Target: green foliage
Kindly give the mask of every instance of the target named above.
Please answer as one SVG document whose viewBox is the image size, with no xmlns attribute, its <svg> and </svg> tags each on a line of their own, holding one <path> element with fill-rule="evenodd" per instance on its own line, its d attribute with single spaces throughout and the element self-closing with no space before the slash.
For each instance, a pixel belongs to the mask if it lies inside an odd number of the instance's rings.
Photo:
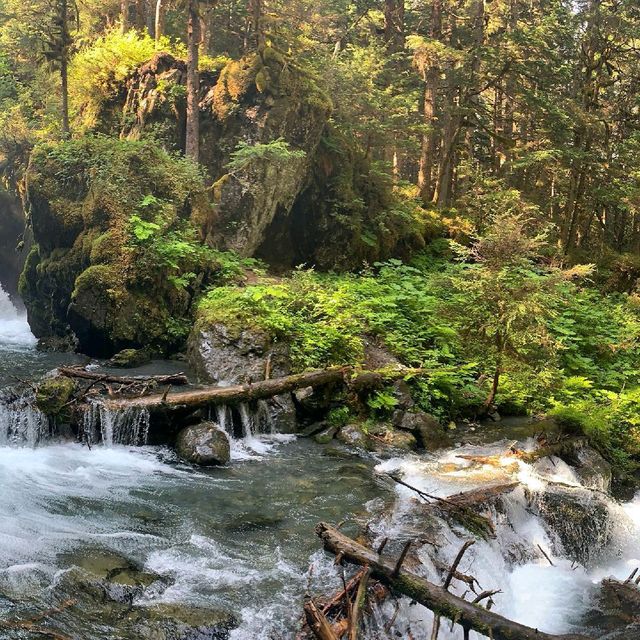
<svg viewBox="0 0 640 640">
<path fill-rule="evenodd" d="M 614 463 L 615 474 L 619 477 L 636 470 L 640 465 L 640 387 L 634 387 L 628 390 L 617 393 L 610 392 L 597 394 L 597 398 L 590 398 L 565 405 L 559 405 L 550 412 L 566 433 L 574 435 L 585 435 L 589 440 L 606 458 Z"/>
<path fill-rule="evenodd" d="M 350 408 L 347 406 L 342 406 L 330 410 L 327 416 L 327 422 L 332 426 L 340 428 L 345 426 L 351 421 L 353 417 Z"/>
<path fill-rule="evenodd" d="M 69 75 L 71 104 L 80 126 L 84 130 L 91 130 L 100 125 L 104 106 L 120 92 L 122 84 L 135 68 L 147 61 L 158 51 L 165 51 L 182 58 L 187 54 L 183 45 L 176 45 L 166 38 L 162 38 L 158 46 L 150 35 L 131 30 L 124 34 L 118 29 L 112 29 L 78 52 L 74 57 L 70 66 Z"/>
<path fill-rule="evenodd" d="M 392 390 L 380 390 L 373 393 L 367 400 L 367 405 L 372 412 L 380 417 L 384 417 L 390 415 L 397 406 L 398 404 L 398 400 L 393 394 Z"/>
<path fill-rule="evenodd" d="M 231 172 L 238 172 L 243 170 L 255 163 L 273 163 L 285 165 L 294 160 L 304 158 L 306 154 L 303 150 L 292 150 L 287 142 L 283 138 L 279 138 L 268 143 L 263 143 L 249 144 L 241 141 L 231 155 L 231 159 L 226 168 Z"/>
</svg>

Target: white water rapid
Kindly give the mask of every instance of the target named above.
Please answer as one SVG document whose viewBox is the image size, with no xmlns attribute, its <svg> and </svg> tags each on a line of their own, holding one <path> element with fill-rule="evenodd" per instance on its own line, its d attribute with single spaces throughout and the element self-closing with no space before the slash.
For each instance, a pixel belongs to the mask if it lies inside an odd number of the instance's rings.
<svg viewBox="0 0 640 640">
<path fill-rule="evenodd" d="M 630 503 L 620 505 L 592 486 L 560 459 L 528 464 L 509 456 L 502 457 L 498 465 L 473 462 L 457 457 L 461 454 L 489 456 L 508 449 L 510 443 L 506 441 L 491 447 L 454 449 L 438 457 L 407 457 L 385 461 L 375 469 L 380 474 L 397 473 L 405 482 L 429 494 L 445 498 L 460 492 L 517 480 L 521 485 L 498 502 L 500 506 L 486 511 L 496 524 L 495 539 L 477 539 L 460 564 L 460 573 L 477 577 L 482 590 L 501 589 L 493 598 L 493 610 L 513 620 L 549 633 L 586 632 L 585 617 L 592 612 L 601 580 L 611 576 L 624 580 L 640 562 L 640 496 Z M 438 546 L 424 545 L 418 553 L 421 572 L 436 584 L 442 584 L 443 567 L 450 566 L 464 541 L 472 536 L 461 527 L 442 522 L 434 528 L 421 516 L 416 493 L 399 484 L 396 488 L 397 498 L 393 512 L 376 525 L 377 538 L 406 539 L 419 534 L 431 539 Z M 404 599 L 388 637 L 429 637 L 433 623 L 433 615 L 422 606 L 412 606 Z M 439 636 L 441 640 L 462 640 L 463 632 L 459 626 L 453 630 L 444 621 Z M 454 580 L 453 592 L 469 597 L 468 585 Z M 388 619 L 394 614 L 391 605 L 385 605 L 384 617 Z M 472 633 L 472 640 L 483 637 Z"/>
<path fill-rule="evenodd" d="M 8 295 L 0 286 L 0 343 L 6 349 L 23 349 L 32 347 L 36 344 L 36 340 L 31 332 L 25 315 L 19 313 L 11 301 Z"/>
</svg>

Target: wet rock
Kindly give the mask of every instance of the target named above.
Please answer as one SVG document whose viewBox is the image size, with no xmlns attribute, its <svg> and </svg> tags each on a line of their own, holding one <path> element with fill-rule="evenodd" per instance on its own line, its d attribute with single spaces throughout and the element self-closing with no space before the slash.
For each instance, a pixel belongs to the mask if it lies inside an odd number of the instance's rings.
<svg viewBox="0 0 640 640">
<path fill-rule="evenodd" d="M 564 552 L 569 558 L 586 566 L 590 565 L 611 541 L 611 529 L 610 514 L 607 503 L 596 494 L 587 490 L 555 488 L 537 496 L 538 509 L 550 532 L 560 543 Z"/>
<path fill-rule="evenodd" d="M 341 388 L 337 388 L 329 385 L 328 387 L 316 388 L 309 387 L 297 390 L 293 392 L 293 398 L 299 418 L 303 422 L 309 422 L 320 420 L 325 417 L 331 408 L 342 405 L 346 400 L 346 392 Z"/>
<path fill-rule="evenodd" d="M 45 380 L 38 386 L 36 394 L 36 404 L 38 409 L 48 416 L 59 416 L 71 398 L 75 388 L 75 384 L 71 379 L 63 377 L 58 377 Z"/>
<path fill-rule="evenodd" d="M 586 446 L 579 449 L 576 453 L 576 459 L 574 465 L 575 471 L 584 486 L 595 489 L 607 492 L 611 491 L 612 479 L 612 466 L 604 459 L 602 455 L 591 447 Z"/>
<path fill-rule="evenodd" d="M 229 636 L 229 632 L 237 626 L 237 620 L 232 614 L 220 610 L 174 604 L 158 604 L 147 607 L 137 607 L 128 614 L 127 620 L 140 640 L 226 640 Z"/>
<path fill-rule="evenodd" d="M 297 432 L 297 414 L 295 405 L 291 395 L 283 394 L 266 400 L 265 403 L 268 416 L 269 425 L 276 433 L 292 434 Z"/>
<path fill-rule="evenodd" d="M 414 407 L 415 403 L 412 397 L 411 389 L 408 383 L 403 380 L 397 380 L 393 386 L 393 395 L 397 402 L 397 410 L 406 411 Z"/>
<path fill-rule="evenodd" d="M 139 349 L 126 349 L 117 353 L 110 359 L 108 364 L 113 367 L 120 368 L 135 368 L 143 366 L 151 361 L 149 354 L 145 350 Z"/>
<path fill-rule="evenodd" d="M 434 417 L 420 410 L 413 409 L 408 411 L 395 411 L 393 418 L 393 425 L 399 429 L 411 432 L 414 436 L 421 447 L 428 450 L 432 450 L 442 446 L 445 440 L 445 434 L 438 420 Z"/>
<path fill-rule="evenodd" d="M 145 571 L 141 568 L 122 556 L 108 551 L 92 550 L 71 554 L 63 557 L 63 563 L 70 565 L 70 569 L 62 575 L 57 585 L 58 589 L 70 594 L 81 592 L 84 596 L 95 602 L 110 601 L 121 604 L 130 604 L 154 585 L 157 591 L 163 590 L 166 585 L 159 575 Z"/>
<path fill-rule="evenodd" d="M 342 427 L 338 432 L 336 437 L 341 442 L 349 446 L 360 448 L 366 448 L 368 444 L 368 439 L 366 435 L 362 430 L 359 425 L 353 424 L 349 424 Z"/>
<path fill-rule="evenodd" d="M 385 437 L 386 444 L 393 449 L 408 452 L 416 449 L 418 444 L 416 438 L 412 433 L 395 429 L 389 429 Z"/>
<path fill-rule="evenodd" d="M 335 437 L 338 431 L 338 426 L 330 426 L 315 434 L 314 439 L 318 444 L 327 444 L 332 441 Z"/>
<path fill-rule="evenodd" d="M 203 466 L 216 466 L 228 464 L 230 460 L 230 444 L 228 435 L 215 423 L 206 422 L 187 427 L 178 434 L 176 445 L 176 450 L 180 458 L 191 463 Z"/>
</svg>

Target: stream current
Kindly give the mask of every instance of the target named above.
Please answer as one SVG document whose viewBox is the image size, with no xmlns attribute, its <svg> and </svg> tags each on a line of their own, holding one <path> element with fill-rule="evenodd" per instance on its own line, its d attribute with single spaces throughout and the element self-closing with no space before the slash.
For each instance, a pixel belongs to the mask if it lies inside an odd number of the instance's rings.
<svg viewBox="0 0 640 640">
<path fill-rule="evenodd" d="M 124 558 L 148 573 L 162 577 L 162 583 L 135 595 L 135 607 L 170 605 L 206 607 L 233 613 L 238 624 L 229 637 L 233 640 L 270 640 L 295 638 L 304 591 L 326 592 L 339 587 L 340 579 L 332 562 L 322 551 L 312 529 L 318 521 L 345 522 L 344 531 L 353 534 L 371 518 L 376 536 L 401 537 L 411 531 L 415 495 L 383 478 L 386 471 L 397 471 L 410 483 L 441 497 L 483 484 L 491 474 L 518 478 L 527 487 L 540 491 L 551 478 L 579 486 L 581 480 L 561 461 L 548 471 L 522 464 L 504 472 L 463 465 L 452 450 L 436 456 L 408 456 L 384 461 L 354 456 L 334 445 L 321 447 L 306 440 L 248 434 L 243 442 L 234 443 L 234 461 L 228 468 L 199 470 L 180 464 L 169 449 L 120 445 L 85 447 L 78 444 L 54 442 L 34 446 L 0 445 L 0 620 L 28 619 L 56 607 L 61 611 L 49 615 L 51 626 L 71 638 L 81 640 L 138 639 L 105 604 L 90 608 L 65 579 L 76 565 L 85 566 L 106 554 Z M 495 610 L 513 619 L 549 632 L 562 633 L 584 628 L 583 618 L 599 580 L 611 574 L 624 579 L 640 561 L 640 499 L 623 505 L 608 504 L 612 517 L 606 543 L 584 567 L 566 558 L 549 528 L 528 506 L 520 488 L 505 501 L 505 510 L 497 519 L 497 539 L 476 543 L 460 568 L 476 576 L 484 589 L 499 588 L 504 592 L 495 597 Z M 32 378 L 70 360 L 71 356 L 38 352 L 26 322 L 0 288 L 0 386 L 12 384 L 13 376 Z M 370 631 L 369 638 L 429 637 L 433 617 L 426 609 L 403 600 L 388 632 Z M 439 530 L 440 555 L 451 560 L 465 538 L 458 529 Z M 423 548 L 419 553 L 424 573 L 437 581 L 440 576 Z M 23 631 L 0 626 L 0 639 L 29 638 Z M 516 555 L 514 549 L 536 549 L 539 544 L 554 565 L 538 553 Z M 444 623 L 440 639 L 462 638 L 462 630 L 451 631 Z M 383 609 L 376 613 L 389 619 L 394 613 Z"/>
</svg>

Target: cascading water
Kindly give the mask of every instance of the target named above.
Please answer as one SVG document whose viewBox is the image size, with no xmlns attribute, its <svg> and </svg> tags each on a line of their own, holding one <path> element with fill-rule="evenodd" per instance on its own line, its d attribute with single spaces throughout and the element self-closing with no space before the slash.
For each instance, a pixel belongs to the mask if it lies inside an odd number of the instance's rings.
<svg viewBox="0 0 640 640">
<path fill-rule="evenodd" d="M 384 461 L 376 469 L 379 474 L 396 473 L 407 483 L 429 494 L 445 498 L 453 494 L 507 481 L 518 481 L 520 485 L 499 500 L 498 506 L 489 508 L 488 514 L 496 525 L 495 539 L 475 538 L 476 542 L 467 553 L 458 571 L 478 579 L 481 590 L 500 589 L 493 599 L 493 610 L 513 620 L 549 633 L 593 632 L 585 621 L 587 613 L 593 608 L 601 580 L 609 575 L 624 580 L 640 562 L 640 499 L 621 507 L 600 490 L 589 487 L 560 458 L 530 465 L 505 455 L 497 466 L 470 462 L 457 457 L 461 454 L 491 456 L 501 449 L 499 445 L 491 448 L 453 450 L 438 458 L 411 457 Z M 474 536 L 460 526 L 423 517 L 414 491 L 398 485 L 395 509 L 373 527 L 379 538 L 404 539 L 425 536 L 433 543 L 422 546 L 415 557 L 421 563 L 416 570 L 436 584 L 442 584 L 444 570 L 451 565 L 464 540 Z M 389 603 L 375 613 L 382 627 L 370 631 L 369 638 L 429 637 L 434 622 L 433 615 L 424 607 L 411 605 L 408 600 L 402 600 L 397 613 Z M 438 637 L 442 640 L 462 640 L 463 630 L 443 623 Z M 454 581 L 452 591 L 460 596 L 469 595 L 469 584 Z M 396 620 L 385 633 L 384 626 L 390 618 Z M 483 636 L 472 633 L 471 638 L 478 639 Z M 502 452 L 510 445 L 505 441 Z"/>
<path fill-rule="evenodd" d="M 273 422 L 267 401 L 259 400 L 254 407 L 245 402 L 233 409 L 227 405 L 220 405 L 209 411 L 209 419 L 214 421 L 228 434 L 231 445 L 231 458 L 235 461 L 256 459 L 272 451 L 276 445 L 291 441 L 295 436 L 277 433 L 274 428 Z"/>
<path fill-rule="evenodd" d="M 11 301 L 8 295 L 0 286 L 0 344 L 16 349 L 21 348 L 28 348 L 34 346 L 36 341 L 29 327 L 25 317 L 19 313 Z"/>
</svg>

